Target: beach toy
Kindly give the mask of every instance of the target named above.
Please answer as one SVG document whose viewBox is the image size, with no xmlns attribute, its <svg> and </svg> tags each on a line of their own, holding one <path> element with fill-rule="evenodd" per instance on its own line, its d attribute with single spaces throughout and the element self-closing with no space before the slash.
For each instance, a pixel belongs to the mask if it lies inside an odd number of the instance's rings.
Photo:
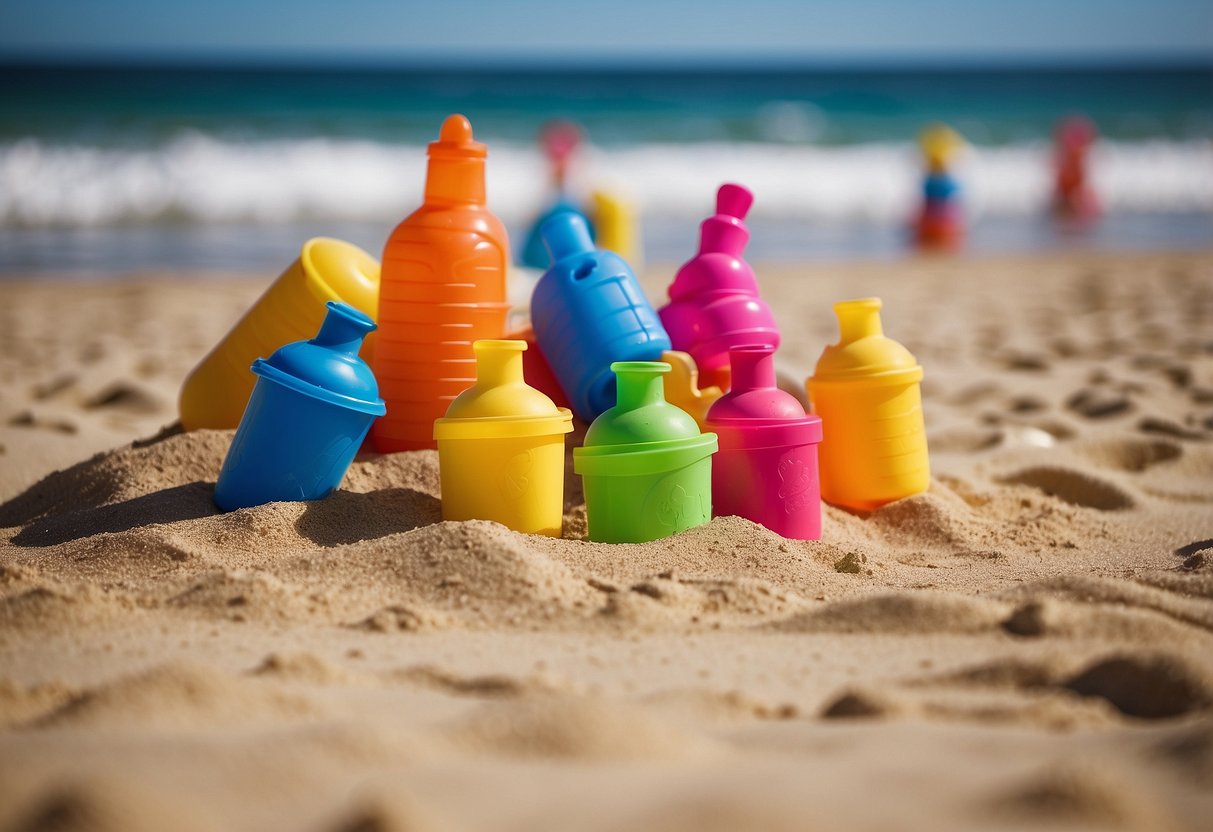
<svg viewBox="0 0 1213 832">
<path fill-rule="evenodd" d="M 921 208 L 915 222 L 914 233 L 918 245 L 924 248 L 953 248 L 962 241 L 965 231 L 965 219 L 960 200 L 960 187 L 950 168 L 956 155 L 963 146 L 963 140 L 957 132 L 943 124 L 934 124 L 925 129 L 919 139 L 926 167 Z"/>
<path fill-rule="evenodd" d="M 562 526 L 564 471 L 564 434 L 573 431 L 571 411 L 557 407 L 547 396 L 526 384 L 522 365 L 526 341 L 506 340 L 478 340 L 474 345 L 477 364 L 477 382 L 453 401 L 444 417 L 436 420 L 433 430 L 439 453 L 443 519 L 450 520 L 482 519 L 495 521 L 519 532 L 560 536 Z"/>
<path fill-rule="evenodd" d="M 562 193 L 551 206 L 540 214 L 532 224 L 526 237 L 520 262 L 521 265 L 534 269 L 545 270 L 551 265 L 552 260 L 540 230 L 547 220 L 560 213 L 568 212 L 580 216 L 587 225 L 592 239 L 594 239 L 594 226 L 576 204 Z"/>
<path fill-rule="evenodd" d="M 687 352 L 694 358 L 704 382 L 728 388 L 728 352 L 731 347 L 746 344 L 764 344 L 776 349 L 780 342 L 780 333 L 770 308 L 759 296 L 757 280 L 753 270 L 742 256 L 750 235 L 743 221 L 753 201 L 750 191 L 737 184 L 725 184 L 718 189 L 716 214 L 702 222 L 699 253 L 680 268 L 669 289 L 670 302 L 658 311 L 668 332 L 674 349 Z"/>
<path fill-rule="evenodd" d="M 826 347 L 806 385 L 814 413 L 821 418 L 825 434 L 819 448 L 822 497 L 826 502 L 865 511 L 926 490 L 929 485 L 929 463 L 919 385 L 923 372 L 912 354 L 902 345 L 883 335 L 878 297 L 838 302 L 833 306 L 840 325 L 840 342 Z"/>
<path fill-rule="evenodd" d="M 798 399 L 777 387 L 772 347 L 764 346 L 737 346 L 730 351 L 732 389 L 713 404 L 707 415 L 707 426 L 718 436 L 719 450 L 712 462 L 712 498 L 716 516 L 734 515 L 744 517 L 788 538 L 814 540 L 821 537 L 821 519 L 817 448 L 822 436 L 822 419 L 806 414 Z"/>
<path fill-rule="evenodd" d="M 551 265 L 551 259 L 539 230 L 548 219 L 556 214 L 567 211 L 579 214 L 586 222 L 593 239 L 595 235 L 594 225 L 566 191 L 568 171 L 573 157 L 583 138 L 581 128 L 575 122 L 559 119 L 547 123 L 540 129 L 539 144 L 548 162 L 553 185 L 557 195 L 552 204 L 539 215 L 531 225 L 524 244 L 519 261 L 521 265 L 545 271 Z"/>
<path fill-rule="evenodd" d="M 214 494 L 215 505 L 225 511 L 272 502 L 322 499 L 338 486 L 376 417 L 386 412 L 373 372 L 357 354 L 366 335 L 376 329 L 373 319 L 346 303 L 329 302 L 323 323 L 314 339 L 283 345 L 267 359 L 258 358 L 251 366 L 257 381 L 219 475 Z"/>
<path fill-rule="evenodd" d="M 532 325 L 539 345 L 578 416 L 588 423 L 615 403 L 615 378 L 610 369 L 612 361 L 652 361 L 671 347 L 664 328 L 627 263 L 610 251 L 595 250 L 584 221 L 576 214 L 564 213 L 551 217 L 541 230 L 554 262 L 535 287 L 531 303 Z"/>
<path fill-rule="evenodd" d="M 708 522 L 711 516 L 711 456 L 718 448 L 715 434 L 702 434 L 691 416 L 664 400 L 662 376 L 671 369 L 665 362 L 614 362 L 609 368 L 617 377 L 617 404 L 596 418 L 586 434 L 584 446 L 574 449 L 574 471 L 583 478 L 589 538 L 601 542 L 641 542 L 658 539 Z"/>
<path fill-rule="evenodd" d="M 518 340 L 526 342 L 527 348 L 523 354 L 523 371 L 528 384 L 548 397 L 559 407 L 570 408 L 569 403 L 549 364 L 537 344 L 533 329 L 528 325 L 523 328 L 514 330 L 506 336 L 506 340 Z"/>
<path fill-rule="evenodd" d="M 1087 172 L 1087 155 L 1097 135 L 1096 127 L 1090 120 L 1080 116 L 1073 116 L 1060 122 L 1055 132 L 1056 175 L 1053 205 L 1055 213 L 1062 218 L 1083 221 L 1095 218 L 1100 212 L 1099 201 L 1091 185 Z"/>
<path fill-rule="evenodd" d="M 664 377 L 664 394 L 667 401 L 691 415 L 702 430 L 707 430 L 706 419 L 709 408 L 723 395 L 723 391 L 717 386 L 700 387 L 698 369 L 693 359 L 688 353 L 670 350 L 662 354 L 661 361 L 671 365 L 671 372 Z"/>
<path fill-rule="evenodd" d="M 605 190 L 597 190 L 592 193 L 589 215 L 591 230 L 599 247 L 617 253 L 638 272 L 643 271 L 641 234 L 636 212 L 633 206 L 619 194 Z"/>
<path fill-rule="evenodd" d="M 503 225 L 485 206 L 485 145 L 473 140 L 471 124 L 461 115 L 452 115 L 444 121 L 438 141 L 429 144 L 424 203 L 392 232 L 385 246 L 379 297 L 379 326 L 372 361 L 389 414 L 375 423 L 371 433 L 372 445 L 381 453 L 434 447 L 433 421 L 443 415 L 454 398 L 475 382 L 474 340 L 500 338 L 505 334 L 509 305 L 506 292 L 507 236 Z"/>
<path fill-rule="evenodd" d="M 202 361 L 187 376 L 179 397 L 180 419 L 184 430 L 234 428 L 239 424 L 256 379 L 247 370 L 256 358 L 268 355 L 282 345 L 309 337 L 325 321 L 327 301 L 345 301 L 373 318 L 377 315 L 380 263 L 360 248 L 335 239 L 313 238 L 303 244 L 299 257 L 286 269 Z"/>
</svg>

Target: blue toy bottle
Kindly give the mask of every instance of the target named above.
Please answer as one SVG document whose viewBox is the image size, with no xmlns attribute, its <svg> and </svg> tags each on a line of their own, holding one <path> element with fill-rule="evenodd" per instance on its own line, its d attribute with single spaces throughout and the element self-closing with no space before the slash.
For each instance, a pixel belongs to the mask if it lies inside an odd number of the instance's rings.
<svg viewBox="0 0 1213 832">
<path fill-rule="evenodd" d="M 627 263 L 615 253 L 595 249 L 583 217 L 564 211 L 549 218 L 539 230 L 552 256 L 552 265 L 536 285 L 531 303 L 532 325 L 537 342 L 578 417 L 589 422 L 616 404 L 615 376 L 610 367 L 614 361 L 657 361 L 671 346 L 666 331 Z"/>
<path fill-rule="evenodd" d="M 586 222 L 591 238 L 595 240 L 594 229 L 583 211 L 570 199 L 562 193 L 555 202 L 537 217 L 528 231 L 522 251 L 520 265 L 545 271 L 551 264 L 551 257 L 541 233 L 541 228 L 551 218 L 561 213 L 569 212 L 581 216 Z"/>
<path fill-rule="evenodd" d="M 251 368 L 258 378 L 218 478 L 213 500 L 224 511 L 272 502 L 322 499 L 337 487 L 361 445 L 374 419 L 386 412 L 373 371 L 357 354 L 366 335 L 377 328 L 372 319 L 350 305 L 330 300 L 326 317 L 316 338 L 283 346 L 266 359 L 256 359 Z"/>
</svg>

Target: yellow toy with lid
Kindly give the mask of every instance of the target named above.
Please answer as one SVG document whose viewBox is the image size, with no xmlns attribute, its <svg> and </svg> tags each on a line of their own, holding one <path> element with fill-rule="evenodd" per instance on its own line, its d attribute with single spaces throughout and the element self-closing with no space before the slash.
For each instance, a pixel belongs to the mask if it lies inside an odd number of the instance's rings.
<svg viewBox="0 0 1213 832">
<path fill-rule="evenodd" d="M 476 383 L 453 400 L 444 417 L 435 420 L 433 435 L 438 444 L 443 518 L 447 520 L 493 520 L 519 532 L 559 536 L 563 527 L 564 435 L 572 431 L 572 413 L 566 408 L 558 408 L 548 396 L 526 384 L 523 373 L 523 355 L 528 343 L 514 340 L 477 340 L 473 345 L 476 362 Z"/>
<path fill-rule="evenodd" d="M 380 262 L 360 248 L 339 240 L 320 237 L 306 241 L 300 254 L 188 376 L 180 393 L 179 410 L 182 427 L 187 431 L 199 429 L 229 429 L 238 427 L 257 378 L 248 368 L 256 359 L 267 357 L 286 344 L 310 338 L 319 329 L 327 314 L 327 301 L 346 302 L 374 320 L 377 316 L 380 273 Z M 368 338 L 363 349 L 364 356 L 369 352 L 371 342 Z"/>
<path fill-rule="evenodd" d="M 901 344 L 883 335 L 879 297 L 838 302 L 833 307 L 840 323 L 840 342 L 826 347 L 806 385 L 814 412 L 822 418 L 824 436 L 819 448 L 821 495 L 826 502 L 858 510 L 871 510 L 889 502 L 925 491 L 929 485 L 929 462 L 919 383 L 924 373 L 912 354 Z"/>
</svg>

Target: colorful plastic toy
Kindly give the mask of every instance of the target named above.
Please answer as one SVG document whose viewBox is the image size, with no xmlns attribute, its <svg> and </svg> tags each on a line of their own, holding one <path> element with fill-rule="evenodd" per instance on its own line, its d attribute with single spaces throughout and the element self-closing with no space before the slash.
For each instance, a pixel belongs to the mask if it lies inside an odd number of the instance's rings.
<svg viewBox="0 0 1213 832">
<path fill-rule="evenodd" d="M 821 418 L 807 415 L 797 398 L 777 387 L 772 347 L 766 346 L 740 346 L 730 350 L 732 389 L 712 405 L 707 415 L 707 426 L 718 436 L 719 450 L 712 463 L 713 505 L 716 516 L 733 515 L 752 520 L 787 538 L 817 540 L 822 535 L 817 450 L 822 434 Z"/>
<path fill-rule="evenodd" d="M 641 272 L 643 267 L 641 232 L 634 207 L 618 193 L 605 190 L 596 190 L 591 196 L 589 215 L 591 231 L 596 232 L 596 244 L 601 248 L 615 252 L 631 265 L 634 271 Z"/>
<path fill-rule="evenodd" d="M 586 222 L 592 238 L 595 238 L 595 228 L 586 215 L 568 194 L 566 188 L 568 172 L 573 157 L 582 140 L 582 129 L 574 122 L 563 120 L 555 120 L 544 125 L 539 136 L 539 143 L 548 161 L 556 196 L 553 202 L 534 220 L 526 237 L 521 254 L 520 265 L 545 271 L 551 264 L 551 259 L 540 232 L 542 225 L 551 217 L 559 213 L 568 212 L 579 214 Z"/>
<path fill-rule="evenodd" d="M 1053 205 L 1054 211 L 1060 218 L 1068 220 L 1087 221 L 1096 218 L 1100 212 L 1099 201 L 1092 187 L 1087 174 L 1087 155 L 1097 136 L 1096 126 L 1090 120 L 1080 116 L 1073 116 L 1060 122 L 1055 133 L 1056 175 Z"/>
<path fill-rule="evenodd" d="M 524 382 L 523 353 L 527 348 L 526 341 L 502 340 L 481 340 L 474 343 L 477 365 L 477 383 L 454 399 L 445 416 L 434 423 L 434 437 L 438 444 L 444 520 L 482 519 L 495 521 L 519 532 L 559 536 L 562 528 L 564 471 L 564 435 L 573 430 L 570 410 L 556 407 L 549 397 Z"/>
<path fill-rule="evenodd" d="M 617 375 L 617 404 L 597 418 L 588 430 L 583 447 L 574 448 L 574 471 L 583 477 L 589 538 L 601 542 L 641 542 L 658 539 L 709 522 L 711 515 L 711 456 L 718 448 L 715 434 L 702 434 L 690 415 L 664 401 L 662 376 L 671 369 L 663 362 L 614 362 L 609 369 Z"/>
<path fill-rule="evenodd" d="M 528 384 L 550 398 L 558 407 L 571 408 L 564 392 L 537 344 L 533 328 L 529 325 L 524 328 L 515 330 L 507 335 L 507 340 L 518 340 L 526 342 L 527 348 L 523 354 L 523 371 Z"/>
<path fill-rule="evenodd" d="M 611 362 L 655 360 L 670 347 L 669 337 L 628 265 L 614 253 L 595 249 L 583 220 L 575 214 L 564 213 L 551 217 L 541 230 L 554 262 L 535 287 L 531 303 L 532 325 L 539 345 L 578 416 L 588 423 L 615 403 L 615 377 L 610 370 Z"/>
<path fill-rule="evenodd" d="M 924 248 L 953 248 L 960 244 L 965 234 L 965 219 L 960 200 L 960 187 L 950 169 L 955 156 L 963 145 L 963 140 L 958 133 L 945 125 L 937 124 L 928 127 L 919 138 L 926 166 L 921 210 L 915 224 L 915 234 L 918 245 Z"/>
<path fill-rule="evenodd" d="M 180 419 L 184 430 L 235 428 L 240 422 L 256 379 L 247 371 L 252 362 L 285 344 L 307 338 L 318 330 L 326 316 L 326 301 L 345 301 L 374 318 L 377 313 L 380 270 L 379 262 L 358 247 L 332 238 L 314 238 L 304 243 L 299 257 L 287 268 L 203 360 L 187 375 L 179 399 Z"/>
<path fill-rule="evenodd" d="M 694 418 L 701 430 L 707 430 L 706 421 L 708 410 L 724 393 L 718 386 L 699 387 L 699 371 L 693 359 L 688 353 L 670 350 L 663 353 L 661 357 L 662 361 L 671 365 L 671 372 L 664 377 L 664 395 L 668 402 L 685 411 Z"/>
<path fill-rule="evenodd" d="M 257 378 L 253 391 L 219 475 L 214 494 L 215 505 L 226 511 L 272 502 L 322 499 L 338 486 L 376 417 L 386 412 L 373 372 L 358 355 L 365 336 L 376 328 L 373 319 L 348 304 L 329 301 L 327 314 L 316 337 L 283 346 L 266 359 L 256 359 L 251 368 Z"/>
<path fill-rule="evenodd" d="M 434 447 L 433 422 L 444 414 L 453 399 L 476 381 L 472 341 L 500 338 L 505 334 L 509 307 L 506 290 L 508 239 L 503 225 L 485 206 L 485 145 L 473 140 L 471 124 L 461 115 L 452 115 L 445 120 L 438 141 L 430 144 L 424 203 L 394 230 L 385 246 L 379 302 L 379 325 L 372 362 L 388 406 L 388 416 L 377 421 L 370 436 L 376 451 L 390 452 Z"/>
<path fill-rule="evenodd" d="M 883 335 L 878 297 L 838 302 L 833 306 L 840 325 L 840 342 L 825 348 L 806 387 L 815 413 L 823 419 L 824 437 L 819 449 L 821 472 L 821 495 L 826 502 L 859 510 L 871 510 L 883 504 L 927 490 L 929 483 L 929 463 L 919 383 L 924 373 L 906 347 Z"/>
<path fill-rule="evenodd" d="M 759 296 L 757 281 L 753 270 L 742 256 L 750 235 L 743 221 L 753 201 L 751 193 L 739 184 L 724 184 L 717 192 L 717 214 L 702 222 L 699 252 L 679 270 L 669 289 L 670 302 L 658 311 L 675 349 L 689 353 L 694 359 L 705 384 L 728 389 L 728 352 L 731 347 L 746 344 L 764 344 L 776 349 L 780 342 L 780 333 L 771 310 Z"/>
</svg>

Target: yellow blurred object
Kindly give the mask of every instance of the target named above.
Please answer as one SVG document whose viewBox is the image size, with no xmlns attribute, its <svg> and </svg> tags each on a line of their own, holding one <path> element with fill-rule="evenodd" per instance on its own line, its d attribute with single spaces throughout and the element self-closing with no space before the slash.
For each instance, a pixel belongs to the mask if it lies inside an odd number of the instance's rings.
<svg viewBox="0 0 1213 832">
<path fill-rule="evenodd" d="M 255 359 L 267 357 L 284 344 L 311 338 L 320 328 L 327 313 L 325 303 L 340 300 L 377 319 L 380 264 L 375 258 L 352 244 L 329 238 L 313 238 L 303 244 L 300 255 L 281 275 L 186 378 L 178 401 L 182 427 L 188 431 L 204 428 L 233 429 L 238 426 L 257 378 L 249 369 Z M 367 359 L 371 341 L 368 337 L 360 354 Z"/>
<path fill-rule="evenodd" d="M 592 206 L 590 219 L 595 231 L 597 247 L 616 253 L 630 265 L 634 272 L 641 272 L 643 264 L 642 249 L 639 226 L 636 213 L 632 205 L 617 194 L 600 190 L 591 194 Z"/>
<path fill-rule="evenodd" d="M 936 171 L 943 171 L 948 169 L 958 152 L 964 146 L 964 140 L 959 133 L 947 125 L 940 123 L 934 123 L 924 129 L 919 138 L 920 145 L 929 169 Z"/>
<path fill-rule="evenodd" d="M 689 353 L 677 351 L 667 351 L 662 354 L 661 361 L 670 364 L 672 369 L 664 378 L 664 392 L 666 401 L 685 411 L 693 417 L 702 431 L 706 431 L 706 415 L 712 404 L 724 394 L 719 386 L 699 387 L 699 372 L 695 362 Z"/>
<path fill-rule="evenodd" d="M 528 344 L 518 340 L 477 340 L 473 345 L 476 361 L 476 383 L 453 400 L 444 417 L 435 420 L 433 435 L 438 444 L 443 518 L 447 520 L 491 519 L 519 532 L 559 536 L 563 525 L 564 434 L 572 431 L 572 413 L 566 408 L 558 408 L 548 396 L 526 384 L 523 372 L 523 354 Z"/>
<path fill-rule="evenodd" d="M 929 485 L 929 463 L 919 383 L 924 373 L 906 347 L 883 335 L 880 317 L 881 301 L 877 297 L 839 302 L 833 305 L 840 324 L 841 340 L 825 349 L 807 386 L 814 412 L 822 418 L 824 435 L 819 451 L 822 498 L 830 503 L 860 510 L 867 510 L 926 490 Z"/>
</svg>

